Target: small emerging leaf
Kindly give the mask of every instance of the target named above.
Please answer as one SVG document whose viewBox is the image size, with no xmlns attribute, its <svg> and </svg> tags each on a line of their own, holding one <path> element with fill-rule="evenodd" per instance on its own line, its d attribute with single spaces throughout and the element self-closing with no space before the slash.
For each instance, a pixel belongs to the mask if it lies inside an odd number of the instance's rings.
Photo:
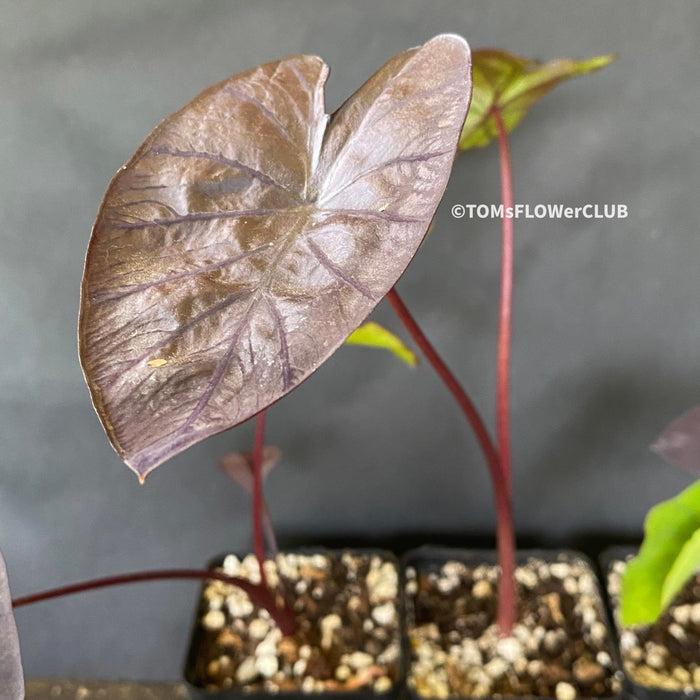
<svg viewBox="0 0 700 700">
<path fill-rule="evenodd" d="M 651 446 L 651 449 L 669 463 L 686 469 L 700 475 L 700 405 L 687 411 L 669 425 Z"/>
<path fill-rule="evenodd" d="M 387 329 L 374 322 L 367 322 L 358 328 L 347 338 L 346 343 L 352 345 L 356 345 L 386 349 L 411 367 L 415 367 L 418 361 L 415 353 L 407 347 L 400 338 Z"/>
<path fill-rule="evenodd" d="M 670 603 L 691 575 L 700 568 L 700 479 L 675 497 L 657 505 L 649 511 L 645 523 L 645 537 L 639 553 L 627 566 L 622 580 L 621 601 L 621 620 L 624 625 L 631 625 L 653 623 Z"/>
<path fill-rule="evenodd" d="M 606 55 L 579 61 L 562 58 L 543 64 L 499 50 L 485 49 L 473 52 L 473 91 L 471 107 L 458 144 L 460 150 L 485 146 L 498 135 L 496 124 L 491 112 L 494 108 L 499 110 L 507 132 L 511 132 L 522 120 L 532 104 L 563 80 L 598 70 L 614 60 L 615 55 Z"/>
<path fill-rule="evenodd" d="M 244 453 L 231 453 L 224 456 L 220 461 L 220 468 L 250 495 L 253 490 L 253 452 L 248 452 Z M 273 446 L 265 446 L 263 450 L 262 475 L 264 480 L 280 460 L 282 454 L 280 448 Z"/>
<path fill-rule="evenodd" d="M 0 700 L 22 700 L 24 696 L 24 683 L 18 636 L 12 608 L 12 603 L 7 573 L 4 558 L 0 552 Z"/>
<path fill-rule="evenodd" d="M 329 69 L 318 56 L 294 56 L 248 70 L 209 88 L 159 125 L 111 182 L 94 225 L 83 276 L 79 330 L 81 362 L 94 404 L 113 447 L 141 479 L 164 461 L 192 445 L 247 420 L 301 384 L 346 340 L 397 281 L 421 244 L 446 187 L 471 94 L 470 51 L 462 37 L 442 35 L 390 59 L 329 118 L 324 107 L 324 88 Z"/>
</svg>

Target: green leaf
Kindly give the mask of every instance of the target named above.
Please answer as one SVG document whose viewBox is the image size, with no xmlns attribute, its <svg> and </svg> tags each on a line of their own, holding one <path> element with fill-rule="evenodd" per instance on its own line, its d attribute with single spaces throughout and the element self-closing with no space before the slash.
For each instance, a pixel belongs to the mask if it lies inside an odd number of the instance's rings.
<svg viewBox="0 0 700 700">
<path fill-rule="evenodd" d="M 620 618 L 624 625 L 646 624 L 655 622 L 689 578 L 700 566 L 700 479 L 673 498 L 658 504 L 649 511 L 645 523 L 645 537 L 639 553 L 627 566 L 622 581 Z"/>
<path fill-rule="evenodd" d="M 385 328 L 374 322 L 367 322 L 359 327 L 350 335 L 346 341 L 347 344 L 382 348 L 391 352 L 398 358 L 407 364 L 411 367 L 417 366 L 417 356 L 405 345 L 401 339 Z"/>
<path fill-rule="evenodd" d="M 615 60 L 615 55 L 605 55 L 579 61 L 564 58 L 556 59 L 545 64 L 523 58 L 500 50 L 486 49 L 473 52 L 473 91 L 470 109 L 460 137 L 459 150 L 485 146 L 497 136 L 496 124 L 491 112 L 494 108 L 499 110 L 507 132 L 511 132 L 522 120 L 532 104 L 563 80 L 598 70 Z"/>
<path fill-rule="evenodd" d="M 700 527 L 691 537 L 682 549 L 667 576 L 662 589 L 662 607 L 665 608 L 669 605 L 688 580 L 697 572 L 700 566 Z"/>
</svg>

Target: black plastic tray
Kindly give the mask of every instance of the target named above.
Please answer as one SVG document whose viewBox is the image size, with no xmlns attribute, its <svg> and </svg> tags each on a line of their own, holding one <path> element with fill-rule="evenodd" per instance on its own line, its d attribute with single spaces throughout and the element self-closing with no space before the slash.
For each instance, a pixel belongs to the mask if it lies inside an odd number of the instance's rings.
<svg viewBox="0 0 700 700">
<path fill-rule="evenodd" d="M 418 570 L 436 569 L 449 559 L 473 566 L 481 564 L 494 565 L 498 564 L 498 553 L 494 550 L 476 550 L 456 549 L 437 546 L 424 546 L 408 552 L 402 557 L 402 584 L 405 590 L 405 570 L 410 566 Z M 586 562 L 596 576 L 603 617 L 602 621 L 606 626 L 614 647 L 615 638 L 609 614 L 605 605 L 605 598 L 597 576 L 597 568 L 592 560 L 581 552 L 570 550 L 522 549 L 517 551 L 516 560 L 517 565 L 524 564 L 530 558 L 535 557 L 549 562 L 570 560 L 575 558 Z M 411 660 L 408 651 L 408 627 L 413 618 L 413 608 L 411 600 L 406 597 L 404 602 L 406 614 L 404 645 L 406 660 L 407 678 L 411 671 Z M 426 700 L 425 696 L 420 695 L 407 684 L 406 689 L 407 695 L 414 700 Z M 619 670 L 621 666 L 616 647 L 611 650 L 613 661 Z M 528 696 L 499 696 L 499 700 L 522 700 Z M 623 698 L 625 694 L 604 696 L 605 700 L 617 700 Z M 538 695 L 538 700 L 555 700 L 554 698 L 548 699 Z M 597 700 L 590 696 L 585 700 Z"/>
<path fill-rule="evenodd" d="M 397 678 L 392 688 L 385 693 L 377 693 L 368 688 L 355 691 L 330 691 L 323 693 L 306 693 L 298 691 L 281 691 L 273 693 L 264 690 L 256 691 L 246 690 L 241 686 L 216 692 L 208 691 L 201 687 L 194 672 L 197 655 L 202 636 L 201 626 L 198 624 L 202 593 L 206 584 L 201 587 L 193 623 L 193 629 L 185 664 L 184 675 L 192 698 L 203 700 L 241 700 L 245 698 L 278 698 L 282 700 L 309 700 L 309 698 L 327 698 L 335 700 L 343 699 L 352 700 L 398 700 L 404 688 L 406 667 L 404 651 L 400 635 L 399 644 L 400 649 Z M 395 563 L 399 576 L 399 586 L 396 605 L 399 621 L 399 634 L 402 635 L 402 623 L 404 616 L 404 600 L 399 560 L 392 552 L 378 548 L 336 549 L 303 547 L 281 552 L 305 555 L 349 552 L 356 555 L 377 554 Z M 221 566 L 226 555 L 222 555 L 210 561 L 207 567 L 211 569 Z"/>
</svg>

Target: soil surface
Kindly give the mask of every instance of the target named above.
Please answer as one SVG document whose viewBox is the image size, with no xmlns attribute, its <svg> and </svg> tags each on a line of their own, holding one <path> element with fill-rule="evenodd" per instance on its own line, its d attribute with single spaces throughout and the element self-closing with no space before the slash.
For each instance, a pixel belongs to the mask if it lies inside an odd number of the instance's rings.
<svg viewBox="0 0 700 700">
<path fill-rule="evenodd" d="M 398 572 L 395 560 L 381 554 L 357 554 L 349 552 L 328 552 L 321 554 L 279 554 L 275 561 L 266 562 L 265 571 L 269 587 L 277 587 L 280 580 L 293 603 L 298 628 L 293 636 L 283 637 L 266 610 L 255 607 L 245 592 L 224 583 L 212 582 L 205 586 L 200 609 L 197 634 L 199 653 L 192 676 L 195 684 L 212 691 L 241 687 L 247 691 L 298 691 L 312 693 L 365 689 L 380 694 L 390 691 L 398 680 L 401 651 L 400 636 L 400 607 L 398 603 Z M 244 577 L 256 583 L 260 580 L 257 561 L 251 554 L 242 561 L 229 554 L 220 570 L 228 574 Z"/>
<path fill-rule="evenodd" d="M 608 576 L 608 588 L 615 610 L 616 621 L 620 634 L 620 649 L 625 671 L 631 680 L 640 685 L 689 693 L 700 691 L 700 574 L 690 579 L 666 611 L 655 624 L 626 628 L 620 625 L 617 613 L 621 579 L 627 563 L 618 560 L 612 563 Z"/>
<path fill-rule="evenodd" d="M 465 564 L 459 561 L 421 565 L 419 569 L 408 567 L 406 572 L 407 618 L 411 657 L 408 685 L 422 697 L 443 698 L 460 695 L 464 697 L 543 696 L 572 700 L 578 697 L 609 697 L 621 693 L 620 676 L 595 574 L 584 560 L 562 555 L 555 563 L 531 557 L 516 573 L 519 597 L 518 621 L 510 636 L 502 637 L 496 624 L 498 570 L 497 566 Z"/>
</svg>

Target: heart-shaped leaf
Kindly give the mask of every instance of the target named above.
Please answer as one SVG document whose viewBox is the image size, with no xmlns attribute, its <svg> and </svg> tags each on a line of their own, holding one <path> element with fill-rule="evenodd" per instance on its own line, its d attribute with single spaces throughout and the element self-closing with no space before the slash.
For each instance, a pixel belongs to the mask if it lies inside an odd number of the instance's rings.
<svg viewBox="0 0 700 700">
<path fill-rule="evenodd" d="M 415 353 L 396 335 L 376 322 L 366 322 L 358 328 L 347 338 L 346 343 L 350 345 L 355 345 L 385 349 L 393 354 L 399 359 L 411 367 L 416 367 L 418 359 Z"/>
<path fill-rule="evenodd" d="M 700 406 L 695 406 L 673 421 L 663 432 L 651 446 L 651 449 L 669 463 L 686 469 L 700 475 Z"/>
<path fill-rule="evenodd" d="M 511 132 L 524 117 L 532 104 L 563 80 L 600 69 L 615 59 L 615 55 L 605 55 L 579 61 L 563 58 L 543 64 L 517 56 L 501 50 L 485 49 L 473 51 L 473 93 L 471 107 L 460 138 L 459 149 L 463 150 L 486 145 L 498 135 L 497 126 L 491 113 L 494 108 L 499 110 L 507 132 Z"/>
<path fill-rule="evenodd" d="M 114 448 L 141 479 L 162 462 L 191 445 L 246 420 L 296 387 L 336 350 L 394 284 L 419 247 L 445 189 L 470 98 L 470 53 L 463 38 L 443 35 L 391 59 L 329 118 L 324 112 L 324 84 L 329 70 L 319 57 L 297 56 L 254 68 L 209 88 L 158 126 L 111 182 L 93 228 L 83 279 L 79 330 L 81 361 L 95 406 Z"/>
<path fill-rule="evenodd" d="M 6 567 L 2 554 L 0 552 L 0 700 L 22 700 L 24 696 L 24 683 L 19 644 L 16 626 L 13 613 L 11 597 Z"/>
</svg>

